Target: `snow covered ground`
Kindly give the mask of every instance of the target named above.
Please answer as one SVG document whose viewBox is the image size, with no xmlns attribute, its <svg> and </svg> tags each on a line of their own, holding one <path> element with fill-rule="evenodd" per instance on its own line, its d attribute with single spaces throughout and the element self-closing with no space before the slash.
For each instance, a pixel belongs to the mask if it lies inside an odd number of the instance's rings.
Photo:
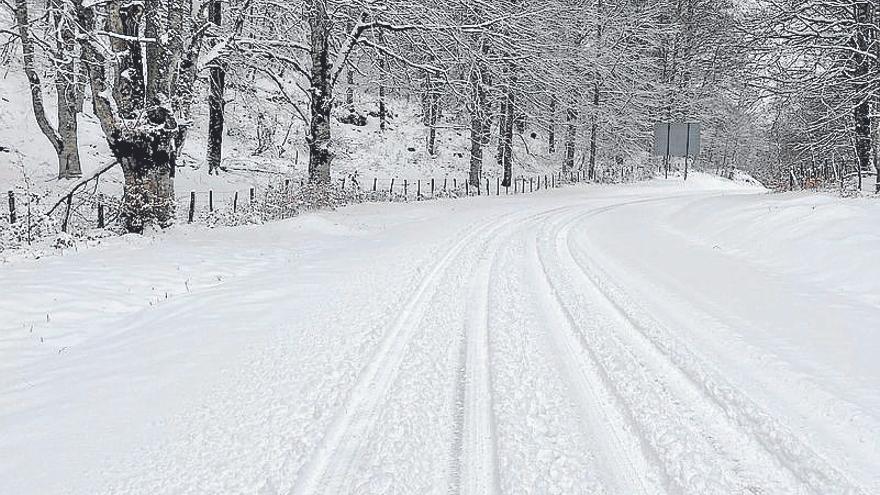
<svg viewBox="0 0 880 495">
<path fill-rule="evenodd" d="M 593 493 L 784 494 L 880 493 L 880 269 L 873 259 L 880 248 L 880 203 L 812 195 L 769 195 L 755 188 L 696 174 L 686 186 L 675 180 L 623 186 L 578 186 L 527 195 L 402 204 L 365 204 L 266 225 L 223 229 L 180 227 L 155 237 L 111 237 L 97 246 L 34 260 L 17 256 L 0 265 L 0 494 L 349 493 Z"/>
</svg>

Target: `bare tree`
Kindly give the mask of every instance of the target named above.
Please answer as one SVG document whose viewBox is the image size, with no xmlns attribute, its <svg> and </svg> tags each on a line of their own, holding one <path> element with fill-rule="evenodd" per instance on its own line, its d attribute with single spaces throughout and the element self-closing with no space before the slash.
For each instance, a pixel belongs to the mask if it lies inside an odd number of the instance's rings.
<svg viewBox="0 0 880 495">
<path fill-rule="evenodd" d="M 80 177 L 82 173 L 78 145 L 78 133 L 77 114 L 81 107 L 83 89 L 82 81 L 77 80 L 80 73 L 75 52 L 76 40 L 76 32 L 68 3 L 61 0 L 50 0 L 49 4 L 54 34 L 54 45 L 43 44 L 54 66 L 57 101 L 57 127 L 52 125 L 47 116 L 43 95 L 42 83 L 36 63 L 35 40 L 27 0 L 15 0 L 15 13 L 19 37 L 21 41 L 24 70 L 30 86 L 32 106 L 39 128 L 52 145 L 56 153 L 59 165 L 58 177 L 64 179 Z"/>
</svg>

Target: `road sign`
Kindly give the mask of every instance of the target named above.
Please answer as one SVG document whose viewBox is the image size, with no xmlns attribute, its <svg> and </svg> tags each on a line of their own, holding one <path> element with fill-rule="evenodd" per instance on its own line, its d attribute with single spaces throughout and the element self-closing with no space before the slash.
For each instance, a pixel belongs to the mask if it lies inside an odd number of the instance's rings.
<svg viewBox="0 0 880 495">
<path fill-rule="evenodd" d="M 695 157 L 699 155 L 700 149 L 700 135 L 701 127 L 700 123 L 687 123 L 681 124 L 657 123 L 654 129 L 654 153 L 656 156 L 669 157 Z"/>
</svg>

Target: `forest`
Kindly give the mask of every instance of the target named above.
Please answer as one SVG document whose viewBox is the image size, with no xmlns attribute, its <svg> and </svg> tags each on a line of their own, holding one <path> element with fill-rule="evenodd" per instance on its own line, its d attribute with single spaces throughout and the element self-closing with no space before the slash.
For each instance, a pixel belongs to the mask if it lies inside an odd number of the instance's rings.
<svg viewBox="0 0 880 495">
<path fill-rule="evenodd" d="M 660 122 L 700 122 L 703 147 L 692 165 L 705 171 L 743 170 L 773 189 L 822 188 L 880 190 L 876 172 L 880 142 L 880 7 L 870 0 L 599 0 L 389 1 L 137 0 L 2 0 L 10 21 L 0 31 L 0 63 L 27 76 L 30 115 L 5 115 L 10 130 L 14 119 L 36 119 L 44 146 L 55 151 L 58 179 L 90 179 L 118 165 L 124 186 L 115 203 L 123 230 L 138 232 L 147 224 L 170 225 L 181 206 L 175 195 L 175 177 L 189 136 L 199 136 L 198 169 L 204 174 L 221 174 L 236 157 L 268 154 L 297 164 L 280 174 L 322 190 L 341 172 L 334 165 L 343 154 L 340 135 L 372 121 L 380 134 L 409 125 L 419 133 L 419 161 L 428 168 L 446 144 L 437 135 L 454 131 L 465 143 L 455 156 L 471 187 L 491 176 L 506 186 L 537 163 L 565 178 L 574 170 L 590 181 L 632 180 L 682 164 L 660 162 L 650 155 L 653 125 Z M 108 156 L 84 166 L 80 118 L 85 111 L 98 123 Z M 246 153 L 224 149 L 224 140 L 236 131 L 251 145 Z M 19 152 L 19 166 L 26 174 L 31 158 Z M 20 186 L 21 179 L 11 179 L 4 189 Z M 54 197 L 43 209 L 59 209 Z"/>
</svg>

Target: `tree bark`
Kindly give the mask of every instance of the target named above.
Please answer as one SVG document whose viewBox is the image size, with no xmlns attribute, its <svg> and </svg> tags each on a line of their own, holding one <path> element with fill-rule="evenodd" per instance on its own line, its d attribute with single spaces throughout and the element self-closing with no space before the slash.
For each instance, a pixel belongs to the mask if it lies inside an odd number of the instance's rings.
<svg viewBox="0 0 880 495">
<path fill-rule="evenodd" d="M 870 33 L 871 9 L 871 2 L 864 2 L 853 5 L 855 20 L 858 27 L 854 37 L 855 48 L 859 53 L 853 57 L 855 78 L 858 82 L 860 97 L 866 84 L 864 81 L 869 77 L 871 60 L 868 55 L 872 46 Z M 855 127 L 855 148 L 858 165 L 860 172 L 871 171 L 872 165 L 871 155 L 873 146 L 872 139 L 871 102 L 868 98 L 863 98 L 860 102 L 855 105 L 853 112 Z"/>
<path fill-rule="evenodd" d="M 600 102 L 600 90 L 599 83 L 597 80 L 594 85 L 593 111 L 590 138 L 590 150 L 588 174 L 589 181 L 595 179 L 596 158 L 598 137 L 598 123 L 599 113 L 598 109 Z"/>
<path fill-rule="evenodd" d="M 436 155 L 436 128 L 439 117 L 439 97 L 436 85 L 430 72 L 426 74 L 427 96 L 427 124 L 428 128 L 427 147 L 428 154 L 432 157 Z"/>
<path fill-rule="evenodd" d="M 594 180 L 596 171 L 596 159 L 598 138 L 599 122 L 599 109 L 601 101 L 601 77 L 599 72 L 597 63 L 593 76 L 593 99 L 592 120 L 590 140 L 590 151 L 588 171 L 588 176 L 589 180 Z M 596 26 L 595 40 L 596 60 L 600 56 L 599 52 L 602 42 L 603 26 L 603 22 L 598 22 Z M 597 5 L 597 18 L 602 19 L 602 8 L 603 4 L 602 0 L 598 0 Z"/>
<path fill-rule="evenodd" d="M 222 159 L 222 144 L 223 138 L 225 102 L 224 98 L 226 69 L 224 60 L 218 58 L 210 69 L 209 108 L 208 139 L 207 152 L 208 174 L 219 173 Z M 222 22 L 222 5 L 220 0 L 212 0 L 209 9 L 209 21 L 219 28 Z"/>
<path fill-rule="evenodd" d="M 354 69 L 349 65 L 346 69 L 346 81 L 345 104 L 350 113 L 355 113 L 354 96 Z M 346 25 L 346 32 L 351 33 L 354 28 L 353 23 L 350 19 Z"/>
<path fill-rule="evenodd" d="M 127 119 L 136 118 L 138 111 L 144 107 L 145 89 L 145 82 L 143 68 L 143 59 L 140 44 L 132 39 L 136 39 L 140 33 L 140 26 L 144 13 L 143 6 L 137 3 L 127 4 L 123 7 L 119 1 L 114 1 L 108 4 L 107 30 L 128 37 L 128 39 L 110 37 L 110 46 L 116 58 L 113 93 L 120 115 Z"/>
<path fill-rule="evenodd" d="M 80 177 L 82 172 L 78 147 L 78 128 L 77 115 L 81 109 L 81 101 L 83 90 L 78 80 L 79 68 L 76 63 L 74 55 L 76 44 L 75 33 L 70 19 L 65 18 L 62 5 L 57 0 L 53 0 L 54 14 L 54 20 L 57 40 L 56 47 L 60 57 L 56 57 L 56 76 L 55 81 L 57 96 L 57 112 L 58 132 L 61 142 L 61 148 L 58 152 L 59 168 L 58 177 L 66 179 Z"/>
<path fill-rule="evenodd" d="M 481 61 L 471 72 L 471 88 L 472 92 L 471 113 L 471 123 L 470 142 L 471 140 L 469 182 L 476 187 L 480 187 L 481 183 L 483 159 L 483 146 L 488 142 L 487 138 L 489 125 L 487 118 L 487 101 L 486 80 L 488 75 L 484 65 Z"/>
<path fill-rule="evenodd" d="M 516 115 L 516 104 L 513 89 L 515 82 L 515 78 L 511 77 L 505 89 L 502 116 L 500 123 L 499 148 L 498 154 L 499 162 L 503 171 L 502 182 L 502 186 L 509 187 L 512 183 L 512 146 Z"/>
<path fill-rule="evenodd" d="M 557 109 L 557 98 L 555 94 L 551 96 L 550 107 L 549 113 L 550 113 L 548 137 L 548 150 L 550 154 L 555 153 L 556 149 L 556 140 L 555 129 L 556 121 L 555 121 Z"/>
<path fill-rule="evenodd" d="M 576 121 L 577 119 L 577 111 L 571 107 L 567 111 L 567 128 L 565 148 L 565 156 L 563 162 L 562 170 L 563 174 L 566 174 L 574 168 L 575 154 L 575 149 L 577 133 Z"/>
<path fill-rule="evenodd" d="M 41 133 L 49 140 L 56 153 L 59 165 L 58 178 L 72 178 L 81 176 L 81 170 L 77 138 L 77 110 L 76 67 L 71 50 L 66 57 L 62 56 L 62 51 L 71 48 L 76 39 L 69 22 L 57 25 L 57 48 L 59 53 L 53 54 L 53 58 L 62 61 L 56 64 L 56 88 L 58 92 L 58 129 L 56 130 L 49 121 L 46 113 L 42 90 L 42 82 L 36 69 L 34 43 L 31 32 L 27 0 L 15 0 L 15 14 L 22 46 L 23 66 L 30 87 L 32 108 Z M 59 12 L 55 17 L 56 23 L 62 22 Z M 53 4 L 57 10 L 60 6 Z"/>
<path fill-rule="evenodd" d="M 380 53 L 378 62 L 379 68 L 378 107 L 380 126 L 380 131 L 384 132 L 387 127 L 386 89 L 385 82 L 386 62 L 384 53 Z M 382 30 L 378 30 L 378 41 L 380 45 L 384 46 L 384 34 Z"/>
<path fill-rule="evenodd" d="M 310 81 L 310 112 L 309 132 L 307 139 L 310 153 L 309 164 L 309 179 L 311 183 L 326 185 L 330 183 L 330 168 L 333 156 L 330 146 L 331 132 L 332 88 L 329 57 L 329 35 L 330 25 L 326 0 L 311 0 L 309 12 L 311 68 Z"/>
<path fill-rule="evenodd" d="M 164 228 L 171 225 L 174 219 L 174 185 L 173 181 L 178 152 L 177 141 L 180 130 L 174 117 L 164 107 L 153 107 L 148 111 L 146 122 L 135 127 L 118 126 L 108 138 L 111 151 L 121 165 L 125 180 L 121 218 L 126 231 L 134 233 L 142 233 L 147 225 L 155 223 Z"/>
</svg>

